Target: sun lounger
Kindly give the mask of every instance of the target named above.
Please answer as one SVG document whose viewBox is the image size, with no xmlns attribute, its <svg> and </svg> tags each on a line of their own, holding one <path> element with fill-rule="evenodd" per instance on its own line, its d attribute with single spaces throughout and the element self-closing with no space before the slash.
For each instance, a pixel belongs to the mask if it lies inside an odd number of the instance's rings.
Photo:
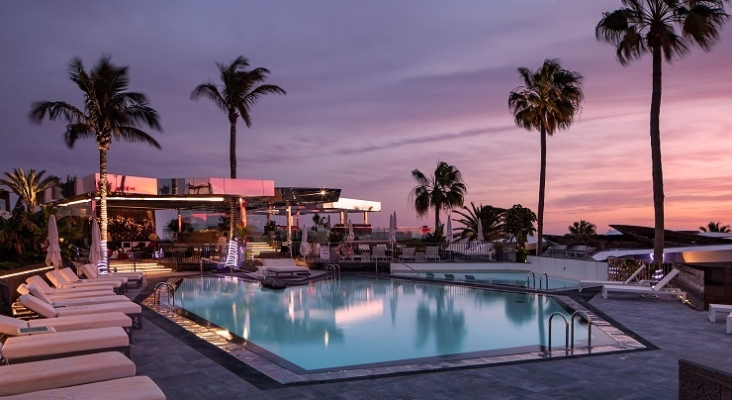
<svg viewBox="0 0 732 400">
<path fill-rule="evenodd" d="M 126 289 L 126 285 L 129 280 L 125 277 L 104 277 L 88 279 L 80 279 L 72 269 L 68 268 L 61 268 L 59 271 L 64 277 L 67 281 L 74 283 L 74 282 L 89 283 L 98 284 L 108 282 L 112 283 L 117 282 L 124 288 Z"/>
<path fill-rule="evenodd" d="M 643 294 L 664 295 L 680 296 L 682 298 L 682 302 L 686 302 L 686 293 L 676 289 L 664 287 L 679 273 L 679 270 L 674 268 L 659 282 L 654 286 L 619 285 L 603 285 L 602 292 L 602 297 L 606 299 L 609 292 L 622 292 Z"/>
<path fill-rule="evenodd" d="M 640 282 L 633 282 L 641 272 L 645 269 L 645 265 L 641 265 L 628 279 L 623 282 L 617 281 L 606 281 L 584 280 L 579 280 L 579 292 L 583 292 L 582 291 L 584 287 L 608 285 L 619 284 L 626 284 L 624 285 L 632 284 L 636 284 L 640 285 Z"/>
<path fill-rule="evenodd" d="M 709 321 L 712 322 L 716 322 L 716 313 L 719 312 L 732 312 L 732 305 L 722 304 L 709 304 Z"/>
<path fill-rule="evenodd" d="M 309 268 L 296 265 L 293 259 L 262 259 L 263 266 L 266 268 L 266 272 L 265 276 L 271 277 L 272 276 L 278 277 L 281 275 L 295 275 L 304 274 L 308 276 L 310 275 Z"/>
<path fill-rule="evenodd" d="M 68 316 L 97 314 L 113 312 L 122 312 L 131 318 L 135 327 L 141 330 L 142 326 L 141 306 L 131 301 L 129 302 L 111 303 L 91 305 L 79 306 L 54 307 L 30 295 L 20 295 L 19 300 L 22 305 L 45 318 L 52 318 Z"/>
<path fill-rule="evenodd" d="M 124 329 L 116 327 L 104 328 L 75 331 L 50 333 L 24 336 L 8 337 L 0 349 L 0 354 L 4 363 L 7 364 L 32 361 L 108 351 L 122 351 L 126 356 L 130 357 L 129 338 Z"/>
<path fill-rule="evenodd" d="M 94 288 L 64 288 L 60 289 L 52 288 L 41 276 L 36 275 L 26 278 L 27 284 L 35 284 L 48 295 L 59 297 L 90 297 L 94 296 L 115 294 L 113 287 L 110 285 L 101 290 Z M 28 293 L 20 293 L 24 295 Z M 79 293 L 85 293 L 82 295 Z"/>
<path fill-rule="evenodd" d="M 119 294 L 123 293 L 123 288 L 120 282 L 109 281 L 101 283 L 72 282 L 67 279 L 58 271 L 53 270 L 47 272 L 45 275 L 56 288 L 84 288 L 98 290 L 105 290 L 110 287 Z"/>
<path fill-rule="evenodd" d="M 11 336 L 17 336 L 27 333 L 20 330 L 28 330 L 25 328 L 51 327 L 57 332 L 61 332 L 112 327 L 119 327 L 125 329 L 130 337 L 131 333 L 132 319 L 121 312 L 111 312 L 102 314 L 82 315 L 53 318 L 44 318 L 32 319 L 27 321 L 11 317 L 0 315 L 0 335 Z"/>
<path fill-rule="evenodd" d="M 119 273 L 115 272 L 113 273 L 109 273 L 107 276 L 112 278 L 123 277 L 128 279 L 128 283 L 133 282 L 135 283 L 137 288 L 141 287 L 144 279 L 144 274 L 140 272 L 131 272 Z M 97 268 L 91 264 L 85 264 L 80 267 L 82 272 L 87 278 L 94 279 L 102 277 L 100 276 Z"/>
<path fill-rule="evenodd" d="M 125 296 L 119 295 L 100 296 L 88 297 L 89 298 L 58 299 L 54 300 L 48 296 L 41 290 L 33 284 L 27 286 L 29 294 L 47 303 L 54 307 L 67 306 L 73 306 L 97 304 L 127 302 L 132 301 Z"/>
<path fill-rule="evenodd" d="M 44 390 L 135 376 L 136 366 L 130 359 L 119 352 L 104 352 L 77 356 L 0 366 L 0 397 L 33 392 Z"/>
<path fill-rule="evenodd" d="M 399 258 L 400 261 L 416 261 L 416 248 L 412 247 L 404 247 Z"/>
<path fill-rule="evenodd" d="M 166 396 L 154 382 L 148 376 L 134 376 L 129 377 L 55 389 L 44 390 L 23 394 L 8 397 L 3 399 L 14 400 L 51 400 L 66 399 L 89 400 L 103 399 L 106 400 L 126 400 L 130 399 L 141 400 L 165 400 Z"/>
<path fill-rule="evenodd" d="M 425 250 L 425 260 L 428 261 L 439 261 L 440 259 L 439 252 L 439 248 L 436 246 L 427 246 Z"/>
</svg>

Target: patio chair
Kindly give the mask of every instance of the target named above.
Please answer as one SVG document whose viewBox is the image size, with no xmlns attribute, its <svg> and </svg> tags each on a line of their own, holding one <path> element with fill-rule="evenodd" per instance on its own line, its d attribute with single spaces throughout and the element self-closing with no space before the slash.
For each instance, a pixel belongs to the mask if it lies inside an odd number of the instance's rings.
<svg viewBox="0 0 732 400">
<path fill-rule="evenodd" d="M 386 254 L 386 247 L 382 245 L 377 245 L 375 246 L 374 246 L 372 251 L 371 258 L 376 261 L 387 261 L 390 259 L 389 258 Z"/>
<path fill-rule="evenodd" d="M 641 265 L 629 278 L 622 282 L 620 281 L 607 281 L 585 280 L 579 280 L 579 292 L 583 291 L 584 287 L 608 285 L 617 284 L 621 284 L 625 285 L 632 284 L 636 284 L 640 285 L 641 281 L 633 282 L 641 272 L 645 269 L 646 265 Z"/>
<path fill-rule="evenodd" d="M 404 247 L 399 258 L 400 261 L 416 261 L 416 256 L 415 254 L 416 248 L 412 247 Z"/>
<path fill-rule="evenodd" d="M 45 400 L 68 399 L 89 399 L 122 400 L 132 399 L 141 400 L 165 400 L 166 396 L 154 382 L 147 376 L 141 375 L 79 385 L 32 392 L 8 397 L 8 399 L 17 400 Z"/>
<path fill-rule="evenodd" d="M 119 352 L 103 352 L 76 356 L 8 365 L 0 367 L 0 396 L 10 396 L 44 390 L 135 376 L 136 366 L 131 360 Z"/>
<path fill-rule="evenodd" d="M 136 288 L 140 288 L 142 285 L 144 277 L 144 273 L 140 272 L 125 272 L 121 273 L 117 272 L 110 272 L 107 276 L 114 278 L 123 277 L 128 279 L 128 284 L 133 281 L 136 285 Z M 100 277 L 99 273 L 97 268 L 91 264 L 85 264 L 80 267 L 82 272 L 87 278 L 91 279 L 95 279 Z"/>
<path fill-rule="evenodd" d="M 433 261 L 438 261 L 440 260 L 439 251 L 439 247 L 435 246 L 427 246 L 425 252 L 425 260 L 428 261 L 432 260 Z"/>
<path fill-rule="evenodd" d="M 106 287 L 106 289 L 99 290 L 95 288 L 70 288 L 60 289 L 52 288 L 40 275 L 34 275 L 26 279 L 27 284 L 34 284 L 38 287 L 45 293 L 53 298 L 65 298 L 84 297 L 101 296 L 114 295 L 115 293 L 111 285 Z M 22 294 L 28 294 L 26 293 L 21 293 Z"/>
<path fill-rule="evenodd" d="M 41 291 L 38 287 L 33 284 L 27 286 L 29 294 L 45 302 L 53 307 L 72 306 L 88 305 L 95 304 L 112 303 L 127 302 L 131 301 L 128 297 L 120 295 L 98 296 L 94 296 L 85 298 L 59 299 L 53 299 Z"/>
<path fill-rule="evenodd" d="M 99 314 L 111 312 L 122 312 L 131 318 L 135 327 L 141 330 L 142 326 L 141 306 L 131 301 L 127 302 L 99 304 L 92 305 L 74 306 L 61 307 L 55 308 L 48 304 L 30 295 L 21 295 L 18 300 L 23 306 L 45 318 L 52 318 L 68 316 L 83 315 Z"/>
<path fill-rule="evenodd" d="M 620 285 L 611 285 L 609 284 L 603 285 L 602 292 L 602 297 L 606 300 L 609 292 L 624 292 L 637 293 L 642 295 L 646 294 L 679 296 L 682 298 L 682 302 L 686 302 L 686 293 L 674 288 L 664 288 L 680 271 L 674 267 L 660 282 L 653 286 Z"/>
<path fill-rule="evenodd" d="M 22 336 L 8 337 L 0 350 L 0 356 L 5 364 L 33 361 L 110 351 L 119 351 L 124 353 L 129 359 L 130 353 L 129 337 L 123 328 L 111 327 L 77 331 L 59 332 Z"/>
</svg>

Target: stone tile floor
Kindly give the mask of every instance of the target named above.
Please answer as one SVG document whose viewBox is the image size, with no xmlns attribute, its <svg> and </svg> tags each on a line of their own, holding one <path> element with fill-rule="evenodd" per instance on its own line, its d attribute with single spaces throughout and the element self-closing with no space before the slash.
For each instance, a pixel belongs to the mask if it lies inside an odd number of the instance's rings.
<svg viewBox="0 0 732 400">
<path fill-rule="evenodd" d="M 553 360 L 524 362 L 464 369 L 308 384 L 282 385 L 266 377 L 215 347 L 193 336 L 149 310 L 144 311 L 145 323 L 143 329 L 134 331 L 133 358 L 140 374 L 150 376 L 161 388 L 170 400 L 185 399 L 363 399 L 672 399 L 678 398 L 678 360 L 682 358 L 732 372 L 732 335 L 725 334 L 724 322 L 709 323 L 706 312 L 698 311 L 669 298 L 643 298 L 630 294 L 612 295 L 607 301 L 598 294 L 588 302 L 600 312 L 621 324 L 657 349 Z M 147 286 L 127 294 L 139 301 L 149 294 L 154 283 L 167 277 L 151 276 Z"/>
</svg>

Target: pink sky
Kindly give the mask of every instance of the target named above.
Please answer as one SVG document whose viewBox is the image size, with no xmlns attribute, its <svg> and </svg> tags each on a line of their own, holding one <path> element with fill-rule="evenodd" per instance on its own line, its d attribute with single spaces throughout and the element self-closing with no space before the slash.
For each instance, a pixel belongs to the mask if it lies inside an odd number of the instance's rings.
<svg viewBox="0 0 732 400">
<path fill-rule="evenodd" d="M 401 226 L 433 225 L 433 215 L 418 220 L 408 202 L 412 168 L 430 172 L 441 159 L 460 168 L 470 191 L 465 201 L 506 207 L 519 203 L 536 211 L 539 168 L 539 134 L 515 127 L 507 106 L 508 93 L 520 84 L 517 67 L 538 68 L 545 58 L 558 58 L 564 67 L 584 74 L 586 98 L 581 116 L 571 128 L 549 139 L 545 233 L 563 234 L 573 222 L 582 219 L 595 223 L 603 234 L 611 223 L 653 225 L 649 134 L 650 58 L 645 58 L 623 68 L 615 59 L 613 46 L 595 41 L 594 28 L 603 13 L 621 7 L 620 0 L 581 2 L 575 0 L 494 2 L 464 0 L 456 4 L 437 1 L 413 2 L 316 0 L 231 4 L 178 1 L 174 10 L 162 3 L 137 1 L 114 5 L 83 0 L 69 4 L 50 1 L 9 3 L 0 17 L 2 99 L 0 137 L 4 142 L 0 173 L 19 167 L 45 169 L 49 174 L 83 176 L 98 171 L 98 155 L 92 142 L 81 143 L 72 151 L 62 146 L 62 122 L 28 123 L 27 114 L 34 100 L 65 100 L 80 105 L 81 96 L 68 80 L 65 64 L 77 55 L 90 67 L 105 52 L 113 55 L 112 61 L 130 66 L 131 89 L 145 92 L 160 113 L 165 133 L 156 136 L 164 148 L 161 152 L 138 144 L 114 143 L 109 154 L 110 172 L 153 177 L 228 176 L 228 124 L 224 114 L 210 103 L 189 101 L 190 90 L 203 81 L 217 78 L 215 62 L 229 62 L 241 54 L 272 71 L 270 81 L 288 90 L 288 96 L 264 98 L 254 109 L 252 130 L 240 125 L 238 153 L 239 177 L 274 180 L 276 186 L 340 187 L 345 197 L 381 201 L 384 213 L 372 217 L 372 223 L 386 227 L 391 210 L 398 213 Z M 728 79 L 732 53 L 732 29 L 727 25 L 717 46 L 709 54 L 694 48 L 689 56 L 665 66 L 661 122 L 668 229 L 696 229 L 712 220 L 732 224 L 732 142 L 727 137 L 732 129 L 732 82 Z"/>
</svg>

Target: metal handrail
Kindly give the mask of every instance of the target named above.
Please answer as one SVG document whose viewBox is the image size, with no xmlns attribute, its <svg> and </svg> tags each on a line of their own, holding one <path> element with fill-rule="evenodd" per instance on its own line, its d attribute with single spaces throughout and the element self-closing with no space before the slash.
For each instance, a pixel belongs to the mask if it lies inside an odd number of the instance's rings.
<svg viewBox="0 0 732 400">
<path fill-rule="evenodd" d="M 588 341 L 587 348 L 591 348 L 591 333 L 592 321 L 590 316 L 585 312 L 581 310 L 576 310 L 571 316 L 572 325 L 571 328 L 571 345 L 572 351 L 574 348 L 574 339 L 575 317 L 582 317 L 587 321 L 588 325 L 587 329 L 588 331 Z"/>
<path fill-rule="evenodd" d="M 530 282 L 529 277 L 533 276 L 533 289 L 536 289 L 536 277 L 534 272 L 532 271 L 530 271 L 527 275 L 527 289 L 531 288 L 530 287 L 529 284 Z"/>
<path fill-rule="evenodd" d="M 328 264 L 326 267 L 326 272 L 333 271 L 333 277 L 336 278 L 340 279 L 341 275 L 341 269 L 339 265 L 340 264 L 331 263 L 333 264 Z"/>
<path fill-rule="evenodd" d="M 549 333 L 547 353 L 550 357 L 552 348 L 552 318 L 558 315 L 561 316 L 565 323 L 565 352 L 568 352 L 570 350 L 569 341 L 569 322 L 564 314 L 559 312 L 555 312 L 550 315 L 548 323 L 549 329 Z"/>
<path fill-rule="evenodd" d="M 548 274 L 545 272 L 544 272 L 540 275 L 539 282 L 539 289 L 542 290 L 542 278 L 545 277 L 546 279 L 546 289 L 543 290 L 547 290 L 549 289 L 548 278 Z"/>
<path fill-rule="evenodd" d="M 173 302 L 174 307 L 175 305 L 175 299 L 174 295 L 175 287 L 174 285 L 168 282 L 160 282 L 155 285 L 154 290 L 154 304 L 161 304 L 161 291 L 164 286 L 167 290 L 167 298 L 168 306 L 170 306 L 170 301 L 172 296 Z"/>
</svg>

